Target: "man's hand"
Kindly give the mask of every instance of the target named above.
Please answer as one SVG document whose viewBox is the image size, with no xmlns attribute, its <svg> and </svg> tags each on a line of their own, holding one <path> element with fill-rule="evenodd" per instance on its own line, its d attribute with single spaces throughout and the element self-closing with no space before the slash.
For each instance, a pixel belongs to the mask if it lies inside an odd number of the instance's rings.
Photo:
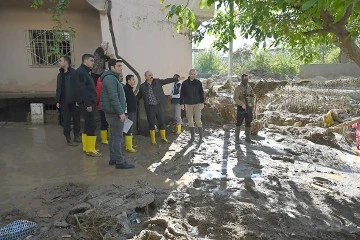
<svg viewBox="0 0 360 240">
<path fill-rule="evenodd" d="M 125 114 L 121 114 L 120 116 L 119 114 L 120 121 L 123 122 L 125 121 L 126 117 L 126 115 Z"/>
<path fill-rule="evenodd" d="M 76 107 L 80 106 L 79 105 L 77 101 L 76 103 Z"/>
<path fill-rule="evenodd" d="M 180 79 L 178 80 L 183 80 L 188 79 L 184 76 L 182 76 L 178 78 Z"/>
<path fill-rule="evenodd" d="M 244 103 L 241 107 L 245 110 L 246 110 L 246 105 Z"/>
<path fill-rule="evenodd" d="M 60 103 L 56 103 L 56 108 L 60 108 Z"/>
<path fill-rule="evenodd" d="M 181 110 L 185 110 L 185 105 L 181 105 Z"/>
<path fill-rule="evenodd" d="M 90 106 L 86 108 L 87 113 L 88 112 L 92 112 L 93 108 L 92 110 L 92 106 Z"/>
<path fill-rule="evenodd" d="M 200 103 L 200 110 L 204 109 L 204 103 Z"/>
</svg>

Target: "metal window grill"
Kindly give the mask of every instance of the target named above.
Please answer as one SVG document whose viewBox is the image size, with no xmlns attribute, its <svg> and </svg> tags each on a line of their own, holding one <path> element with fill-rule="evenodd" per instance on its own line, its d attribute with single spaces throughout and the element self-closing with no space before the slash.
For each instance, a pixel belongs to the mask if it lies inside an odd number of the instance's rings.
<svg viewBox="0 0 360 240">
<path fill-rule="evenodd" d="M 26 30 L 25 34 L 27 57 L 28 64 L 32 66 L 52 66 L 57 65 L 57 62 L 60 56 L 65 55 L 69 55 L 74 63 L 73 44 L 73 38 L 71 34 L 67 31 L 53 30 Z"/>
</svg>

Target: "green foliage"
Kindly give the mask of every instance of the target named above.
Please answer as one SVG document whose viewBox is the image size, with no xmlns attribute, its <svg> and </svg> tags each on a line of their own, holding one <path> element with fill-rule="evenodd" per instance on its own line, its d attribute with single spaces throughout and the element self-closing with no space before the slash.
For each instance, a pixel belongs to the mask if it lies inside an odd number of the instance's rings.
<svg viewBox="0 0 360 240">
<path fill-rule="evenodd" d="M 226 66 L 222 61 L 221 57 L 216 51 L 212 50 L 205 50 L 207 51 L 200 52 L 195 55 L 194 60 L 194 68 L 200 73 L 204 73 L 221 74 L 226 72 Z"/>
<path fill-rule="evenodd" d="M 249 48 L 243 48 L 238 50 L 234 53 L 233 60 L 234 58 L 233 73 L 236 75 L 240 75 L 244 73 L 251 73 L 261 77 L 270 77 L 278 79 L 282 79 L 288 77 L 293 78 L 299 71 L 299 66 L 301 63 L 301 61 L 297 59 L 288 51 L 281 49 L 268 50 L 260 49 L 255 49 L 251 51 Z M 246 57 L 244 57 L 244 52 L 245 54 Z"/>
<path fill-rule="evenodd" d="M 360 35 L 360 0 L 275 0 L 206 0 L 208 6 L 215 5 L 216 9 L 214 18 L 201 24 L 195 24 L 196 20 L 187 18 L 181 14 L 187 6 L 175 5 L 177 11 L 173 11 L 166 16 L 169 18 L 179 15 L 176 21 L 178 30 L 186 27 L 193 31 L 193 41 L 200 42 L 206 34 L 217 36 L 213 47 L 219 50 L 227 50 L 229 41 L 235 39 L 238 34 L 246 38 L 251 38 L 256 40 L 257 46 L 267 46 L 270 39 L 272 47 L 283 47 L 292 49 L 300 59 L 306 62 L 310 62 L 317 57 L 316 47 L 322 44 L 330 45 L 336 42 L 340 44 L 345 44 L 349 39 Z M 204 0 L 199 2 L 199 8 L 204 7 Z M 229 6 L 234 5 L 233 9 Z M 192 11 L 188 9 L 185 11 Z"/>
</svg>

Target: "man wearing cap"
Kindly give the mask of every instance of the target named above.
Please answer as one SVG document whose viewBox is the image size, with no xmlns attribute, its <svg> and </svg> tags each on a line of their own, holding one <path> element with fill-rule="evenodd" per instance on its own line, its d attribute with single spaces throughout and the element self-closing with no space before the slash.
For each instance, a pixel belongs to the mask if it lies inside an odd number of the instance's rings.
<svg viewBox="0 0 360 240">
<path fill-rule="evenodd" d="M 249 84 L 248 85 L 249 78 L 247 74 L 243 74 L 241 77 L 241 82 L 235 89 L 233 98 L 237 106 L 236 124 L 235 133 L 235 141 L 237 144 L 241 142 L 239 137 L 240 133 L 240 127 L 245 119 L 245 141 L 249 143 L 253 143 L 250 136 L 251 124 L 253 117 L 252 113 L 253 107 L 253 103 L 254 95 L 253 90 Z"/>
</svg>

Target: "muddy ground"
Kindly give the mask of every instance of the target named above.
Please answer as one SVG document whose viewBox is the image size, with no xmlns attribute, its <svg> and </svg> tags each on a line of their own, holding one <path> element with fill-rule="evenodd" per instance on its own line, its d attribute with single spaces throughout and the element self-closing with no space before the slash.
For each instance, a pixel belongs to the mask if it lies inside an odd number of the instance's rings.
<svg viewBox="0 0 360 240">
<path fill-rule="evenodd" d="M 118 170 L 117 181 L 102 181 L 96 184 L 76 180 L 56 182 L 7 196 L 0 210 L 0 227 L 16 219 L 24 219 L 36 222 L 38 226 L 31 239 L 247 239 L 360 239 L 360 158 L 354 154 L 354 132 L 349 128 L 339 132 L 331 132 L 319 126 L 319 118 L 328 111 L 320 104 L 301 108 L 301 115 L 294 106 L 300 102 L 279 101 L 279 95 L 286 98 L 299 88 L 273 91 L 260 105 L 259 121 L 263 123 L 257 136 L 253 136 L 255 144 L 245 144 L 243 133 L 241 144 L 234 144 L 234 125 L 228 110 L 223 112 L 226 116 L 215 115 L 209 104 L 204 114 L 204 138 L 202 142 L 197 141 L 188 145 L 189 133 L 187 128 L 178 136 L 172 132 L 173 124 L 168 129 L 171 145 L 159 142 L 157 146 L 152 146 L 148 137 L 140 136 L 134 137 L 138 152 L 133 154 L 126 153 L 126 158 L 138 167 L 133 170 Z M 352 112 L 360 102 L 351 95 L 341 94 L 340 100 L 328 107 L 340 107 L 347 98 L 352 100 Z M 149 174 L 159 175 L 164 183 L 172 183 L 162 186 L 153 181 Z M 134 182 L 128 182 L 121 174 L 140 175 Z M 337 96 L 328 90 L 317 95 L 326 98 Z M 106 159 L 90 160 L 108 169 Z M 304 99 L 306 94 L 314 96 L 313 89 L 298 94 Z M 106 152 L 106 147 L 101 146 L 101 151 Z"/>
</svg>

